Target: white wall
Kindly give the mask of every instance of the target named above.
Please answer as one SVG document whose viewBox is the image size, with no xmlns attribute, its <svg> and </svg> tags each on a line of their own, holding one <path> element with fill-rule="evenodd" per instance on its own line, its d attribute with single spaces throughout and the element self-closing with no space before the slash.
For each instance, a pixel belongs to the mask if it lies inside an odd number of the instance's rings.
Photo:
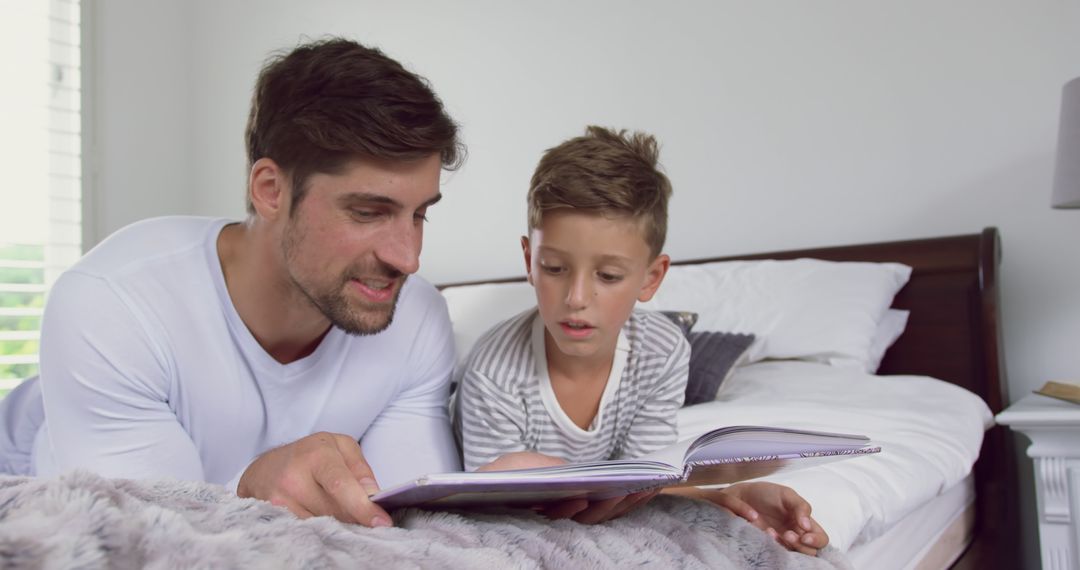
<svg viewBox="0 0 1080 570">
<path fill-rule="evenodd" d="M 93 113 L 97 124 L 97 237 L 139 217 L 172 213 L 242 216 L 244 168 L 242 137 L 251 86 L 261 62 L 271 50 L 293 46 L 300 38 L 339 33 L 378 46 L 430 80 L 462 126 L 471 157 L 462 170 L 445 178 L 444 201 L 431 212 L 421 273 L 434 282 L 520 274 L 517 238 L 523 231 L 526 183 L 541 152 L 592 123 L 648 130 L 663 140 L 662 159 L 675 185 L 668 250 L 674 259 L 976 232 L 991 224 L 1001 229 L 1004 246 L 1003 284 L 1006 357 L 1013 400 L 1049 379 L 1080 379 L 1080 297 L 1080 212 L 1049 209 L 1060 85 L 1080 73 L 1080 0 L 866 2 L 854 0 L 803 2 L 543 2 L 349 2 L 112 0 L 94 3 L 97 49 Z"/>
<path fill-rule="evenodd" d="M 144 217 L 169 213 L 190 213 L 196 201 L 190 178 L 192 170 L 191 83 L 189 47 L 194 41 L 190 9 L 182 3 L 165 0 L 84 1 L 84 7 L 84 72 L 86 142 L 83 146 L 87 156 L 84 177 L 87 201 L 84 238 L 87 249 L 120 227 Z"/>
<path fill-rule="evenodd" d="M 421 273 L 436 282 L 521 273 L 517 237 L 524 230 L 524 189 L 541 151 L 595 123 L 648 130 L 663 141 L 662 159 L 675 185 L 668 252 L 679 258 L 975 232 L 991 224 L 1001 229 L 1005 248 L 1003 275 L 1007 356 L 1014 398 L 1052 378 L 1080 378 L 1080 363 L 1073 348 L 1080 335 L 1080 258 L 1066 246 L 1080 242 L 1080 212 L 1049 209 L 1060 85 L 1080 72 L 1080 0 L 911 2 L 888 4 L 844 0 L 793 3 L 687 2 L 671 7 L 650 3 L 594 2 L 585 7 L 566 1 L 524 6 L 501 2 L 409 3 L 348 2 L 112 0 L 94 3 L 96 55 L 92 107 L 95 122 L 97 238 L 143 216 L 171 213 L 241 216 L 245 178 L 242 136 L 253 79 L 266 54 L 308 38 L 340 33 L 378 46 L 430 79 L 465 132 L 471 158 L 461 171 L 445 176 L 445 200 L 432 212 Z"/>
</svg>

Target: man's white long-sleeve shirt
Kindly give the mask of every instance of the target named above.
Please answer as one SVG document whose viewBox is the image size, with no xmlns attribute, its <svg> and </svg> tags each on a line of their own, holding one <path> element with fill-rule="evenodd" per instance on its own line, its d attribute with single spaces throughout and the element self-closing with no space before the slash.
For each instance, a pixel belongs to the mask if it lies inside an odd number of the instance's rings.
<svg viewBox="0 0 1080 570">
<path fill-rule="evenodd" d="M 131 478 L 170 477 L 234 486 L 250 462 L 263 452 L 320 431 L 347 434 L 360 441 L 365 456 L 382 487 L 429 473 L 459 470 L 460 466 L 446 410 L 454 353 L 451 327 L 445 303 L 433 286 L 414 276 L 405 281 L 390 327 L 376 335 L 354 336 L 332 327 L 312 355 L 284 365 L 265 352 L 242 321 L 229 296 L 217 252 L 217 237 L 229 220 L 171 216 L 139 222 L 112 235 L 63 275 L 52 288 L 43 320 L 40 387 L 45 419 L 32 440 L 31 472 L 43 476 L 83 467 L 108 476 Z M 18 427 L 19 414 L 33 416 L 32 412 L 5 408 L 2 425 Z"/>
</svg>

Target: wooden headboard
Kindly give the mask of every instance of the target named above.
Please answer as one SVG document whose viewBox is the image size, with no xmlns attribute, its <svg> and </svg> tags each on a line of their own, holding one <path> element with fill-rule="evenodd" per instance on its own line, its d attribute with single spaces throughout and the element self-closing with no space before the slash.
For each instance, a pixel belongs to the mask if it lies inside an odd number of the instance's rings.
<svg viewBox="0 0 1080 570">
<path fill-rule="evenodd" d="M 911 311 L 904 333 L 886 353 L 877 374 L 910 374 L 931 376 L 963 387 L 981 396 L 994 413 L 1000 412 L 1008 400 L 1001 338 L 998 279 L 998 266 L 1001 257 L 1000 240 L 996 228 L 985 228 L 980 234 L 777 252 L 672 262 L 675 266 L 719 261 L 812 258 L 836 261 L 897 262 L 913 267 L 911 279 L 894 300 L 893 307 Z"/>
</svg>

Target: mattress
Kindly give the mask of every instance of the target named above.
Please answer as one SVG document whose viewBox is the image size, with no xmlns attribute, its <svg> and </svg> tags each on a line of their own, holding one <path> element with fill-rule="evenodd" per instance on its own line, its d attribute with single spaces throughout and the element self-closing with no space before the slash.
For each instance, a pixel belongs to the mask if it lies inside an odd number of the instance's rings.
<svg viewBox="0 0 1080 570">
<path fill-rule="evenodd" d="M 969 475 L 965 479 L 919 507 L 878 536 L 868 541 L 855 544 L 847 553 L 854 568 L 880 570 L 908 570 L 926 568 L 948 568 L 959 556 L 971 541 L 974 519 L 974 502 L 975 498 L 974 475 Z"/>
<path fill-rule="evenodd" d="M 846 552 L 856 544 L 868 543 L 967 477 L 978 455 L 985 429 L 992 425 L 992 413 L 980 398 L 967 390 L 932 378 L 917 376 L 875 376 L 857 370 L 801 361 L 765 361 L 738 368 L 722 386 L 715 401 L 681 409 L 679 417 L 680 438 L 690 437 L 723 425 L 764 425 L 863 434 L 883 448 L 881 453 L 772 476 L 765 479 L 791 486 L 811 503 L 814 516 L 830 536 L 830 544 Z"/>
</svg>

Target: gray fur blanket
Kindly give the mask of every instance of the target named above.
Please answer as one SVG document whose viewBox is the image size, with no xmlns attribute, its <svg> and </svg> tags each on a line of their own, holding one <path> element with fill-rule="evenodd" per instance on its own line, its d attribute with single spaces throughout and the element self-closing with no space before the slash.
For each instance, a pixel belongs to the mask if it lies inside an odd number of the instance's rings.
<svg viewBox="0 0 1080 570">
<path fill-rule="evenodd" d="M 662 497 L 624 517 L 604 524 L 588 526 L 566 520 L 552 521 L 531 513 L 491 514 L 405 510 L 394 513 L 396 528 L 371 529 L 341 523 L 328 517 L 298 520 L 288 512 L 261 501 L 239 498 L 216 485 L 189 482 L 110 480 L 81 471 L 56 479 L 0 476 L 0 568 L 369 568 L 615 568 L 633 566 L 655 568 L 753 568 L 770 569 L 851 568 L 843 554 L 827 549 L 818 559 L 786 551 L 748 523 L 708 504 L 675 497 Z"/>
</svg>

